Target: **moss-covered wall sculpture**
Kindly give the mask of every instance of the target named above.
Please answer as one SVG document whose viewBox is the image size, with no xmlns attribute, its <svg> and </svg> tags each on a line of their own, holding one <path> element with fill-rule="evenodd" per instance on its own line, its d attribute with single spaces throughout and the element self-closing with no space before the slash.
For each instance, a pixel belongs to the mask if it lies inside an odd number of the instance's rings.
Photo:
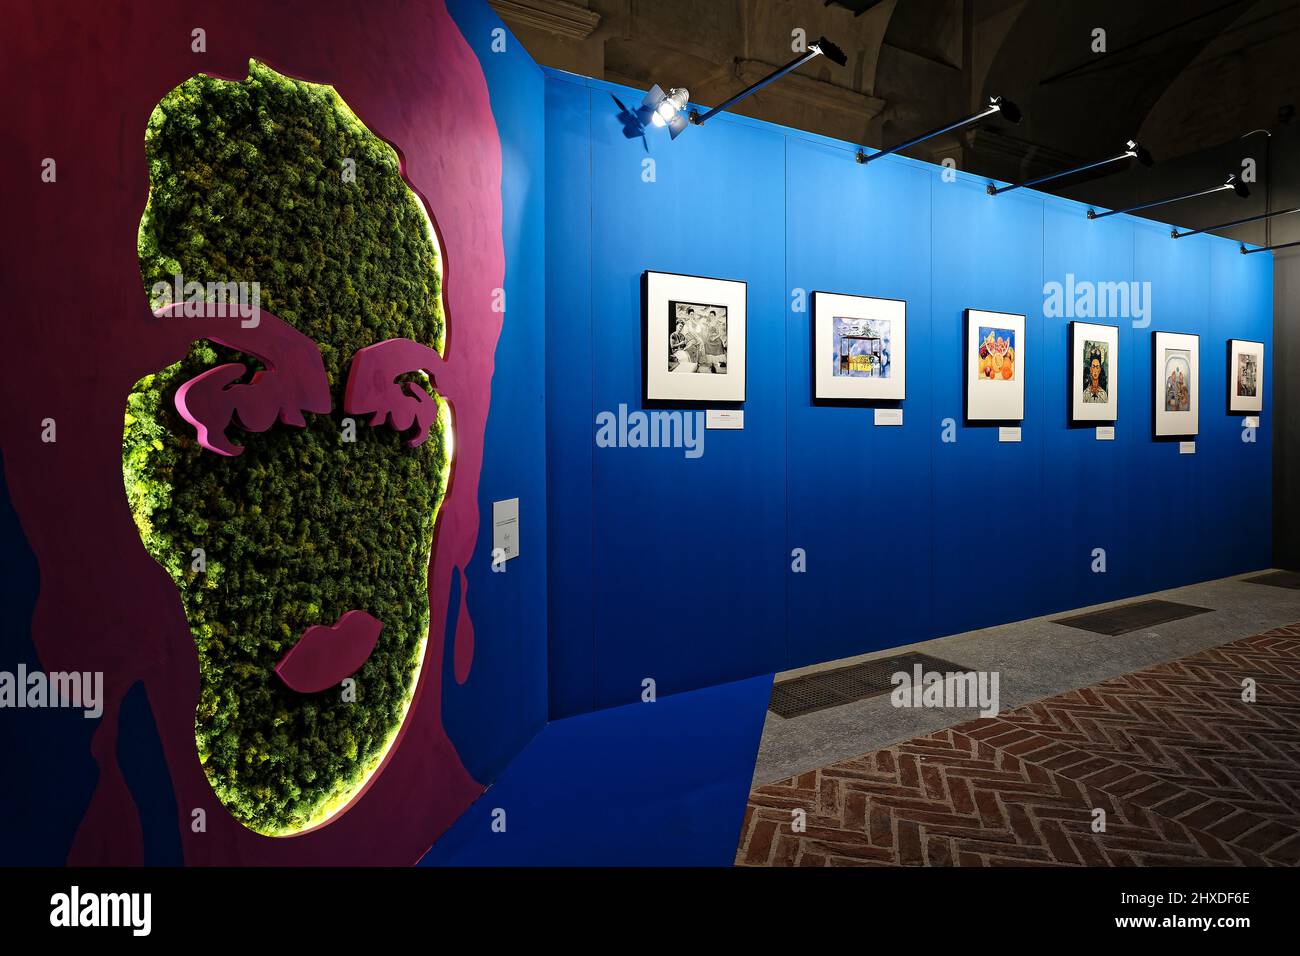
<svg viewBox="0 0 1300 956">
<path fill-rule="evenodd" d="M 208 340 L 196 342 L 183 361 L 139 381 L 129 396 L 123 446 L 125 488 L 144 546 L 176 583 L 197 649 L 202 683 L 194 727 L 200 759 L 216 795 L 239 821 L 262 834 L 285 835 L 319 824 L 350 801 L 381 761 L 410 704 L 428 630 L 428 573 L 435 518 L 449 475 L 450 417 L 444 404 L 430 440 L 412 449 L 395 429 L 357 424 L 355 442 L 346 441 L 342 396 L 349 364 L 358 349 L 392 338 L 408 338 L 441 350 L 444 336 L 438 246 L 423 208 L 400 174 L 398 155 L 360 122 L 332 88 L 294 80 L 254 61 L 242 83 L 196 75 L 163 97 L 148 124 L 145 141 L 151 188 L 139 231 L 139 261 L 146 294 L 180 274 L 185 282 L 259 282 L 261 306 L 318 343 L 330 384 L 332 412 L 307 416 L 305 429 L 276 425 L 259 434 L 231 432 L 245 448 L 236 458 L 204 450 L 173 404 L 177 387 L 220 362 L 240 361 L 254 371 L 259 361 Z M 312 694 L 295 693 L 277 678 L 273 668 L 309 627 L 330 624 L 354 608 L 364 610 L 384 624 L 375 649 L 355 676 L 355 702 L 339 687 Z M 420 383 L 422 372 L 400 379 Z"/>
</svg>

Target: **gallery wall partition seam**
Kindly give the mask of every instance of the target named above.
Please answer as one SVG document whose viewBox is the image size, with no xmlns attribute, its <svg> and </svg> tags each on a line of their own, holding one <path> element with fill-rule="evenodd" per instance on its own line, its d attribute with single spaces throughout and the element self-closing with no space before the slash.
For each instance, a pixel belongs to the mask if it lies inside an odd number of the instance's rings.
<svg viewBox="0 0 1300 956">
<path fill-rule="evenodd" d="M 589 233 L 551 251 L 550 266 L 567 277 L 549 287 L 546 337 L 553 360 L 577 338 L 591 342 L 592 391 L 551 395 L 551 527 L 587 506 L 591 532 L 582 554 L 551 552 L 582 572 L 551 593 L 552 621 L 583 622 L 582 632 L 553 633 L 552 714 L 639 701 L 645 679 L 667 694 L 1266 567 L 1270 552 L 1271 382 L 1259 377 L 1260 412 L 1229 411 L 1228 340 L 1262 344 L 1265 363 L 1271 355 L 1271 262 L 1209 235 L 1172 242 L 1161 224 L 1124 215 L 1090 222 L 1079 203 L 1026 190 L 990 198 L 977 177 L 893 155 L 862 168 L 848 144 L 742 117 L 723 116 L 676 139 L 624 137 L 612 100 L 634 92 L 608 83 L 548 73 L 547 154 L 583 154 Z M 746 282 L 746 380 L 743 428 L 705 431 L 698 458 L 671 447 L 593 447 L 593 419 L 604 411 L 640 411 L 644 351 L 640 281 L 647 270 Z M 1197 433 L 1159 441 L 1153 424 L 1157 350 L 1192 336 L 1206 352 L 1196 369 L 1171 352 L 1172 387 L 1159 392 L 1174 416 L 1200 395 Z M 662 359 L 719 379 L 721 352 L 684 333 Z M 980 415 L 968 417 L 967 368 L 993 399 Z M 573 174 L 547 168 L 551 203 L 573 196 Z M 557 672 L 585 640 L 584 674 Z M 578 466 L 592 477 L 589 488 L 563 486 Z M 1241 361 L 1242 399 L 1248 401 L 1253 362 Z M 564 121 L 580 102 L 589 122 Z M 699 407 L 670 401 L 665 409 L 694 414 Z"/>
<path fill-rule="evenodd" d="M 590 432 L 580 426 L 594 415 L 596 306 L 591 294 L 592 172 L 591 97 L 572 96 L 568 84 L 557 84 L 547 77 L 545 119 L 582 131 L 580 136 L 544 136 L 546 156 L 546 244 L 551 264 L 546 273 L 545 328 L 567 330 L 564 335 L 545 334 L 546 411 L 548 614 L 548 712 L 552 719 L 595 709 L 595 638 L 591 597 L 595 530 L 591 498 L 596 465 Z M 578 415 L 578 424 L 567 419 Z"/>
</svg>

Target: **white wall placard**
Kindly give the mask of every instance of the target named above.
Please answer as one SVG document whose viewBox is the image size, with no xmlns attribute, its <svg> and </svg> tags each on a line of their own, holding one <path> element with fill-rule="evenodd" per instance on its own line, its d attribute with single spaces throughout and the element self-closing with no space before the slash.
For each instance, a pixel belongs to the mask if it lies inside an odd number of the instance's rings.
<svg viewBox="0 0 1300 956">
<path fill-rule="evenodd" d="M 493 538 L 494 562 L 497 556 L 494 552 L 500 552 L 500 556 L 504 561 L 519 556 L 519 498 L 493 502 Z"/>
<path fill-rule="evenodd" d="M 1021 426 L 999 426 L 999 442 L 1018 442 L 1022 441 Z"/>
<path fill-rule="evenodd" d="M 1095 429 L 1096 433 L 1096 440 L 1101 441 L 1111 441 L 1115 440 L 1115 426 L 1099 426 Z"/>
<path fill-rule="evenodd" d="M 1182 455 L 1190 455 L 1196 453 L 1196 441 L 1183 441 L 1179 443 L 1179 453 Z"/>
<path fill-rule="evenodd" d="M 707 409 L 706 414 L 706 429 L 744 429 L 744 411 L 740 409 Z"/>
<path fill-rule="evenodd" d="M 878 408 L 874 410 L 874 424 L 877 426 L 901 426 L 903 423 L 903 410 L 900 408 Z"/>
<path fill-rule="evenodd" d="M 1260 420 L 1259 416 L 1246 416 L 1243 421 L 1243 427 L 1260 428 Z"/>
</svg>

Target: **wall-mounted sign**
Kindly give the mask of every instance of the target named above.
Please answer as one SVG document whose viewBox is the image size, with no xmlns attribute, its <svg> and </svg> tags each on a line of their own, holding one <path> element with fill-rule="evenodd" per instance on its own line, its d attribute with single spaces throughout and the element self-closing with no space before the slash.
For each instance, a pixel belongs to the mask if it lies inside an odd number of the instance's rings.
<svg viewBox="0 0 1300 956">
<path fill-rule="evenodd" d="M 707 409 L 706 414 L 706 429 L 729 429 L 738 430 L 744 428 L 744 411 L 740 409 Z"/>
<path fill-rule="evenodd" d="M 494 560 L 507 560 L 519 556 L 519 498 L 493 502 L 493 542 Z"/>
</svg>

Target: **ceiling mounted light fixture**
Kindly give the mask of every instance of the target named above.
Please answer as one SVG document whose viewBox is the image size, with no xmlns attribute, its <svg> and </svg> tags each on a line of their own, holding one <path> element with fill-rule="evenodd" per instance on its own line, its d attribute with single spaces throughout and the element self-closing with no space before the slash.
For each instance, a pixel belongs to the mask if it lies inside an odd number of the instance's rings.
<svg viewBox="0 0 1300 956">
<path fill-rule="evenodd" d="M 1179 231 L 1176 227 L 1171 230 L 1171 238 L 1176 239 L 1221 229 L 1231 228 L 1236 226 L 1284 215 L 1300 212 L 1300 206 L 1298 206 L 1231 221 L 1212 226 L 1194 230 Z"/>
<path fill-rule="evenodd" d="M 648 124 L 661 128 L 666 126 L 669 130 L 671 139 L 675 139 L 687 127 L 687 119 L 681 115 L 689 100 L 689 91 L 684 88 L 672 88 L 667 94 L 656 84 L 650 89 L 636 113 L 636 117 L 643 129 Z"/>
<path fill-rule="evenodd" d="M 757 92 L 771 83 L 820 55 L 825 57 L 840 66 L 846 65 L 848 56 L 835 44 L 823 36 L 819 40 L 811 45 L 808 50 L 785 65 L 746 88 L 719 105 L 702 114 L 695 110 L 690 111 L 689 120 L 693 125 L 702 125 L 715 115 L 727 110 L 740 101 Z"/>
<path fill-rule="evenodd" d="M 1001 96 L 991 96 L 988 107 L 981 111 L 918 136 L 898 145 L 877 151 L 869 155 L 862 147 L 857 151 L 856 160 L 859 164 L 864 164 L 884 156 L 904 150 L 933 137 L 977 122 L 992 116 L 1000 114 L 1004 119 L 1013 124 L 1019 124 L 1022 118 L 1022 113 L 1015 103 Z"/>
<path fill-rule="evenodd" d="M 1141 165 L 1150 168 L 1154 162 L 1151 153 L 1131 139 L 1127 142 L 1125 151 L 1113 156 L 1077 167 L 1039 177 L 1020 183 L 997 187 L 991 181 L 985 189 L 990 196 L 1020 188 L 1033 186 L 1130 158 L 1136 158 Z"/>
<path fill-rule="evenodd" d="M 1112 215 L 1137 211 L 1187 199 L 1195 198 L 1216 193 L 1227 190 L 1232 190 L 1239 198 L 1247 198 L 1250 194 L 1249 187 L 1234 174 L 1231 174 L 1223 184 L 1209 188 L 1120 209 L 1111 210 L 1099 213 L 1090 207 L 1087 211 L 1087 218 L 1092 219 L 1101 219 Z"/>
</svg>

